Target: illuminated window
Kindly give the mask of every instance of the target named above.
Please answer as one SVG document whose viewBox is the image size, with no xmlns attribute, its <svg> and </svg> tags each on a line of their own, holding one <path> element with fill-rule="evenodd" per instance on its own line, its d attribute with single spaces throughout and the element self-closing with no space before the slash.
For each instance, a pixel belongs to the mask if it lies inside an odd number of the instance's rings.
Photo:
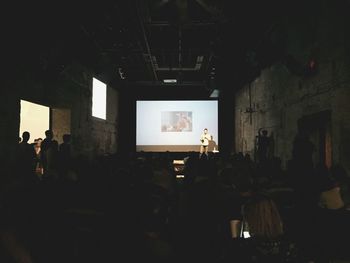
<svg viewBox="0 0 350 263">
<path fill-rule="evenodd" d="M 106 93 L 107 89 L 106 88 L 106 84 L 94 78 L 93 79 L 93 85 L 92 104 L 92 116 L 106 120 Z"/>
<path fill-rule="evenodd" d="M 29 102 L 30 101 L 20 100 L 21 107 L 20 114 L 20 132 L 19 136 L 22 137 L 22 133 L 27 130 L 30 134 L 29 144 L 30 143 L 34 142 L 34 139 L 41 138 L 45 138 L 45 131 L 49 129 L 49 111 L 50 111 L 49 107 Z"/>
</svg>

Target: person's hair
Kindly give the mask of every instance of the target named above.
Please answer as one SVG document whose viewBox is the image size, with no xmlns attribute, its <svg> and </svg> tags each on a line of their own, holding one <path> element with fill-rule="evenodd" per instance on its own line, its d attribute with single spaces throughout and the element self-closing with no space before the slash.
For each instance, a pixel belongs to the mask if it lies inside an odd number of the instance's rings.
<svg viewBox="0 0 350 263">
<path fill-rule="evenodd" d="M 208 130 L 206 127 L 204 130 Z"/>
<path fill-rule="evenodd" d="M 244 220 L 247 222 L 250 234 L 252 236 L 268 239 L 273 239 L 277 238 L 283 234 L 283 227 L 282 220 L 280 216 L 279 212 L 275 203 L 271 198 L 266 195 L 261 194 L 257 194 L 248 201 L 243 207 L 243 212 Z"/>
</svg>

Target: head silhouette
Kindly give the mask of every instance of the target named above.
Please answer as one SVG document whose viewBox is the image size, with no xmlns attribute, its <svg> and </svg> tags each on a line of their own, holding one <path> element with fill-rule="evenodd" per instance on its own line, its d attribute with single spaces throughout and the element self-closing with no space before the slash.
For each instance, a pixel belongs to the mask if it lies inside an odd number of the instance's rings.
<svg viewBox="0 0 350 263">
<path fill-rule="evenodd" d="M 53 139 L 53 134 L 51 130 L 46 130 L 45 133 L 46 138 L 50 140 Z"/>
<path fill-rule="evenodd" d="M 66 143 L 70 143 L 71 139 L 71 135 L 69 134 L 64 134 L 62 138 L 63 138 L 63 142 Z"/>
<path fill-rule="evenodd" d="M 23 142 L 27 143 L 28 142 L 30 137 L 30 133 L 27 131 L 26 131 L 22 133 Z"/>
</svg>

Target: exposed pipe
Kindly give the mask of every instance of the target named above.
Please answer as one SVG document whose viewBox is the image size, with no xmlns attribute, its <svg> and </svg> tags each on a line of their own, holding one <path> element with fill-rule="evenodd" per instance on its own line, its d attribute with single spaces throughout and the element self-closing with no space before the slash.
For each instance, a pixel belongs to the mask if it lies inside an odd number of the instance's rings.
<svg viewBox="0 0 350 263">
<path fill-rule="evenodd" d="M 249 115 L 250 125 L 252 125 L 252 113 L 256 111 L 254 110 L 253 110 L 252 106 L 252 102 L 251 87 L 251 82 L 249 82 L 248 90 L 249 100 L 249 107 L 246 112 L 250 114 Z"/>
<path fill-rule="evenodd" d="M 181 71 L 182 65 L 182 33 L 181 26 L 179 26 L 179 52 L 178 57 L 179 67 Z"/>
<path fill-rule="evenodd" d="M 251 83 L 249 83 L 248 89 L 249 103 L 249 107 L 247 111 L 250 115 L 249 116 L 250 124 L 252 124 L 252 109 L 251 94 Z"/>
<path fill-rule="evenodd" d="M 212 22 L 194 21 L 188 21 L 190 22 L 182 23 L 182 27 L 188 28 L 195 27 L 208 26 L 212 26 L 216 25 L 216 24 Z M 157 21 L 155 22 L 146 23 L 145 22 L 146 26 L 157 27 L 170 27 L 174 26 L 174 24 L 167 21 Z"/>
<path fill-rule="evenodd" d="M 208 12 L 210 13 L 217 18 L 222 19 L 222 20 L 225 19 L 225 16 L 223 15 L 223 11 L 216 7 L 212 5 L 210 5 L 204 1 L 202 0 L 196 0 L 197 3 Z"/>
<path fill-rule="evenodd" d="M 155 80 L 157 81 L 158 79 L 157 72 L 156 74 L 155 66 L 153 61 L 151 52 L 150 48 L 146 34 L 143 21 L 141 18 L 140 10 L 139 7 L 138 2 L 140 1 L 136 1 L 136 6 L 138 19 L 140 23 L 144 39 L 147 51 L 147 54 L 149 58 L 151 64 L 152 70 L 153 75 Z"/>
</svg>

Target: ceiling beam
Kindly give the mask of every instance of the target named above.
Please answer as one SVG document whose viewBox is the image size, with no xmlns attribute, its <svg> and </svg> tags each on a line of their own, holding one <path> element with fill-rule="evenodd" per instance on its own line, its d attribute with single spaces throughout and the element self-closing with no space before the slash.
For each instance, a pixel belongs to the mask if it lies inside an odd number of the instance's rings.
<svg viewBox="0 0 350 263">
<path fill-rule="evenodd" d="M 180 25 L 179 27 L 179 31 L 178 29 L 179 34 L 179 38 L 178 42 L 179 40 L 178 56 L 178 65 L 181 71 L 182 65 L 182 30 Z"/>
<path fill-rule="evenodd" d="M 147 55 L 149 59 L 149 63 L 151 64 L 151 68 L 153 75 L 154 78 L 157 82 L 158 78 L 157 73 L 156 74 L 155 66 L 152 59 L 152 56 L 148 39 L 145 31 L 144 20 L 140 10 L 139 3 L 141 1 L 136 1 L 136 5 L 138 20 L 140 24 L 142 32 L 142 34 L 146 47 L 146 49 Z M 146 62 L 147 64 L 147 61 Z"/>
<path fill-rule="evenodd" d="M 176 0 L 176 4 L 178 13 L 178 20 L 179 24 L 183 24 L 189 21 L 188 12 L 188 1 L 186 0 Z"/>
<path fill-rule="evenodd" d="M 192 21 L 187 23 L 182 24 L 182 27 L 185 28 L 197 27 L 204 26 L 212 26 L 216 25 L 215 23 L 211 22 L 196 21 Z M 174 25 L 174 24 L 167 21 L 152 21 L 154 22 L 146 23 L 145 24 L 146 26 L 155 27 L 173 27 Z"/>
<path fill-rule="evenodd" d="M 197 3 L 204 9 L 209 13 L 213 15 L 215 18 L 224 19 L 226 19 L 225 18 L 222 11 L 218 8 L 212 5 L 210 5 L 203 0 L 196 0 Z"/>
</svg>

